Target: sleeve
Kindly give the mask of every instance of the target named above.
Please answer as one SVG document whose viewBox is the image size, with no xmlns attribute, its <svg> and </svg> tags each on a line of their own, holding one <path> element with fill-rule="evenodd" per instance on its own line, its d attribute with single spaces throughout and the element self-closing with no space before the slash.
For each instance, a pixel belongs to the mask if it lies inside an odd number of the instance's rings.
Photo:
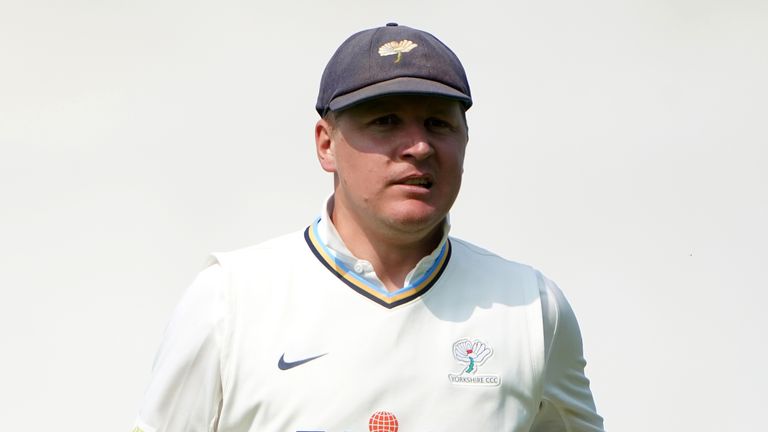
<svg viewBox="0 0 768 432">
<path fill-rule="evenodd" d="M 140 408 L 133 432 L 212 432 L 217 430 L 217 424 L 222 402 L 221 354 L 225 331 L 227 305 L 226 298 L 226 283 L 224 271 L 219 264 L 213 264 L 201 272 L 185 293 L 173 314 L 154 362 L 151 379 Z"/>
<path fill-rule="evenodd" d="M 546 361 L 542 399 L 539 411 L 530 430 L 532 432 L 604 432 L 602 416 L 598 415 L 584 370 L 586 363 L 583 354 L 582 339 L 577 320 L 570 305 L 561 291 L 554 283 L 545 278 L 541 291 L 542 308 L 544 323 L 545 357 Z"/>
</svg>

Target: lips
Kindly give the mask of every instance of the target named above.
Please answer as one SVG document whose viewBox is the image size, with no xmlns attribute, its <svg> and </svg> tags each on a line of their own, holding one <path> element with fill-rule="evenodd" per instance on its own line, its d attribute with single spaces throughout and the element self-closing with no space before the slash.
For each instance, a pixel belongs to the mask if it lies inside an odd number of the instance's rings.
<svg viewBox="0 0 768 432">
<path fill-rule="evenodd" d="M 434 182 L 431 176 L 427 175 L 413 175 L 403 178 L 395 183 L 404 185 L 421 187 L 424 188 L 429 189 L 433 186 Z"/>
</svg>

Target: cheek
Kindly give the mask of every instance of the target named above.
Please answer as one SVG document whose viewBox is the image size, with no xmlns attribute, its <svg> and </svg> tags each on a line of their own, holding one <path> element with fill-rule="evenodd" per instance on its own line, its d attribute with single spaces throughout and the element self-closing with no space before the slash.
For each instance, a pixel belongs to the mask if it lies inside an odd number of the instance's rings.
<svg viewBox="0 0 768 432">
<path fill-rule="evenodd" d="M 465 152 L 465 146 L 462 146 L 454 149 L 446 158 L 444 167 L 451 179 L 449 188 L 458 190 L 462 181 L 462 176 L 464 171 L 463 167 Z"/>
<path fill-rule="evenodd" d="M 459 144 L 458 148 L 459 160 L 461 165 L 463 166 L 464 156 L 465 158 L 466 148 L 468 143 L 466 139 L 465 139 Z"/>
<path fill-rule="evenodd" d="M 371 188 L 375 186 L 377 180 L 380 176 L 377 170 L 375 161 L 356 152 L 355 154 L 346 154 L 341 159 L 337 158 L 338 171 L 340 178 L 348 188 L 359 191 L 363 191 Z"/>
<path fill-rule="evenodd" d="M 465 155 L 466 145 L 460 145 L 456 145 L 451 147 L 446 157 L 446 164 L 450 164 L 450 167 L 456 171 L 463 172 L 463 166 Z"/>
</svg>

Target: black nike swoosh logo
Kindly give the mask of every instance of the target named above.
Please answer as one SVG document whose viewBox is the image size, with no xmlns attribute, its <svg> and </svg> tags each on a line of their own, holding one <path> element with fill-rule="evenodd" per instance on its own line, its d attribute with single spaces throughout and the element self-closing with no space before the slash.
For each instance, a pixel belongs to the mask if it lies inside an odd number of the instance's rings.
<svg viewBox="0 0 768 432">
<path fill-rule="evenodd" d="M 286 362 L 284 359 L 284 353 L 280 358 L 278 362 L 278 368 L 281 370 L 288 370 L 295 367 L 299 366 L 316 359 L 322 357 L 328 353 L 324 353 L 313 357 L 306 358 L 301 360 L 290 362 Z"/>
</svg>

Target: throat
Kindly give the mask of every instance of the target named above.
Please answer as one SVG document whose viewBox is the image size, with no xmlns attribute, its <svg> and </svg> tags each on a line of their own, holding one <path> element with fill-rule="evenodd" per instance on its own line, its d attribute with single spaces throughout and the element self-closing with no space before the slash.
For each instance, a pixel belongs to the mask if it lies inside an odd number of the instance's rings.
<svg viewBox="0 0 768 432">
<path fill-rule="evenodd" d="M 355 257 L 364 259 L 370 262 L 376 275 L 387 291 L 392 292 L 403 288 L 406 284 L 409 275 L 425 257 L 431 254 L 440 243 L 442 236 L 442 231 L 439 236 L 427 244 L 399 245 L 392 245 L 385 242 L 362 242 L 356 245 L 356 249 L 349 248 Z"/>
<path fill-rule="evenodd" d="M 357 213 L 344 211 L 344 206 L 335 205 L 330 215 L 332 223 L 341 240 L 349 251 L 354 257 L 368 261 L 386 290 L 390 292 L 398 290 L 404 287 L 408 275 L 423 258 L 431 254 L 438 246 L 443 238 L 445 219 L 420 232 L 410 232 L 406 230 L 397 230 L 387 224 L 374 224 L 364 218 L 357 217 Z"/>
</svg>

